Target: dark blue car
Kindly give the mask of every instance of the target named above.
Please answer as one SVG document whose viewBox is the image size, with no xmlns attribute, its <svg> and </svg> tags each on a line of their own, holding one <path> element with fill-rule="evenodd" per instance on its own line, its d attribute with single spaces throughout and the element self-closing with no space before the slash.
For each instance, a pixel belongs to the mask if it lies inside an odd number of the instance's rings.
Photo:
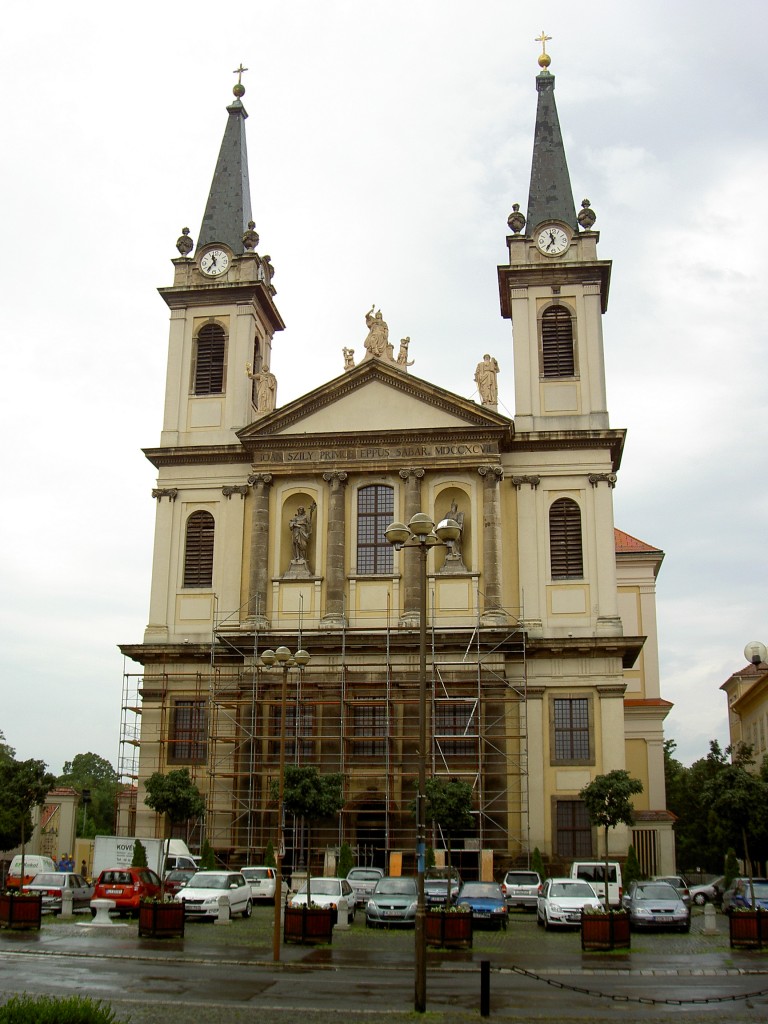
<svg viewBox="0 0 768 1024">
<path fill-rule="evenodd" d="M 472 911 L 474 925 L 486 923 L 499 929 L 506 929 L 508 916 L 507 904 L 502 892 L 500 885 L 494 882 L 467 882 L 462 885 L 457 898 L 457 907 L 461 909 L 466 908 Z"/>
</svg>

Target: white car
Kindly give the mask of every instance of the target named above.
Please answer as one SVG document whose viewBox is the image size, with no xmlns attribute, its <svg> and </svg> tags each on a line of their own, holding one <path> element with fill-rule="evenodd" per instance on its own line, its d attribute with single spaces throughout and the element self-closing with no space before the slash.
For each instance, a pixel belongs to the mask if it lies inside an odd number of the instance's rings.
<svg viewBox="0 0 768 1024">
<path fill-rule="evenodd" d="M 275 895 L 277 872 L 275 868 L 267 866 L 247 866 L 242 868 L 241 872 L 250 886 L 253 900 L 274 900 Z"/>
<path fill-rule="evenodd" d="M 219 898 L 225 895 L 229 901 L 229 917 L 241 914 L 244 919 L 250 917 L 252 912 L 252 899 L 250 886 L 240 872 L 204 870 L 196 872 L 173 899 L 184 904 L 186 918 L 217 917 L 219 912 Z"/>
<path fill-rule="evenodd" d="M 329 907 L 338 910 L 340 900 L 347 900 L 347 923 L 353 923 L 356 907 L 354 891 L 346 879 L 330 878 L 323 877 L 310 879 L 310 904 L 319 907 Z M 289 898 L 289 906 L 294 907 L 307 906 L 307 883 L 305 882 L 296 893 Z"/>
<path fill-rule="evenodd" d="M 589 906 L 599 908 L 602 904 L 591 884 L 583 880 L 570 878 L 550 878 L 545 881 L 537 900 L 537 924 L 549 929 L 555 926 L 580 926 L 582 908 Z"/>
</svg>

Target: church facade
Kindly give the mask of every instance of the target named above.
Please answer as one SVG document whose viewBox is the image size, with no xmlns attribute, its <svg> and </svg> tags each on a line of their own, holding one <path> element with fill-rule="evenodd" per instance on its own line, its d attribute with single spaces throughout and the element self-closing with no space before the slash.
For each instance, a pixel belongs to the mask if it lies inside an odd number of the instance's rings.
<svg viewBox="0 0 768 1024">
<path fill-rule="evenodd" d="M 143 783 L 152 772 L 187 766 L 206 799 L 205 818 L 187 827 L 192 846 L 205 837 L 220 857 L 233 863 L 259 863 L 269 842 L 284 844 L 287 870 L 310 857 L 303 822 L 287 818 L 280 830 L 274 788 L 281 760 L 344 775 L 344 806 L 339 819 L 313 830 L 313 850 L 332 850 L 348 842 L 359 861 L 405 872 L 414 870 L 414 797 L 419 758 L 420 600 L 427 581 L 427 773 L 467 781 L 473 790 L 473 827 L 451 841 L 465 874 L 489 876 L 540 851 L 554 866 L 604 853 L 577 794 L 596 775 L 624 767 L 643 782 L 633 827 L 611 833 L 611 854 L 622 857 L 632 841 L 649 873 L 674 870 L 674 846 L 663 786 L 663 720 L 671 705 L 660 697 L 654 583 L 664 554 L 614 528 L 613 499 L 625 433 L 609 425 L 601 322 L 608 298 L 611 263 L 598 257 L 594 212 L 586 201 L 575 211 L 546 53 L 540 61 L 533 163 L 526 216 L 516 206 L 509 218 L 508 259 L 498 270 L 501 313 L 514 327 L 515 418 L 497 412 L 496 358 L 485 354 L 474 372 L 480 401 L 467 400 L 411 373 L 407 339 L 392 341 L 382 310 L 367 313 L 364 357 L 345 350 L 342 374 L 281 407 L 271 366 L 274 334 L 283 330 L 269 258 L 260 255 L 250 207 L 242 85 L 236 87 L 197 244 L 184 229 L 171 285 L 160 290 L 171 314 L 163 430 L 159 446 L 144 451 L 157 470 L 156 523 L 149 620 L 142 643 L 120 647 L 135 667 L 124 676 L 121 774 L 134 785 L 120 812 L 120 832 L 155 835 L 163 826 L 143 802 Z M 393 520 L 408 524 L 417 513 L 459 524 L 459 538 L 432 547 L 423 570 L 418 552 L 389 544 L 384 532 Z M 310 656 L 269 665 L 262 654 L 280 648 Z M 433 822 L 428 841 L 439 852 L 447 839 Z"/>
</svg>

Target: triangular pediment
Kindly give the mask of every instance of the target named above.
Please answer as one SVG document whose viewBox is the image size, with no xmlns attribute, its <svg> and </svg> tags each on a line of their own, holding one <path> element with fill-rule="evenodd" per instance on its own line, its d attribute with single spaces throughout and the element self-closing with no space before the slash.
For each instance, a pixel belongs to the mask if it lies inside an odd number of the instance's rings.
<svg viewBox="0 0 768 1024">
<path fill-rule="evenodd" d="M 340 376 L 244 428 L 237 433 L 242 442 L 257 441 L 265 435 L 270 437 L 299 435 L 378 434 L 393 432 L 460 431 L 467 429 L 509 432 L 513 429 L 509 418 L 373 358 L 364 362 Z"/>
</svg>

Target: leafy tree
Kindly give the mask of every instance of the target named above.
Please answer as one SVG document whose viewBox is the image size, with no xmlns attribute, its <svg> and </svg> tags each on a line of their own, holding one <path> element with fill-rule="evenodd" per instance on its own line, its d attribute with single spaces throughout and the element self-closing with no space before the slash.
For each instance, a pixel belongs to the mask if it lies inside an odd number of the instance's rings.
<svg viewBox="0 0 768 1024">
<path fill-rule="evenodd" d="M 451 840 L 458 832 L 470 829 L 475 825 L 471 812 L 472 802 L 472 789 L 469 784 L 456 778 L 448 779 L 438 776 L 433 776 L 426 781 L 426 820 L 435 820 L 446 835 L 448 868 L 446 883 L 447 889 L 447 902 L 446 906 L 450 907 L 451 873 Z"/>
<path fill-rule="evenodd" d="M 533 852 L 531 866 L 532 870 L 537 872 L 542 881 L 547 877 L 547 870 L 541 853 L 538 847 L 536 847 Z"/>
<path fill-rule="evenodd" d="M 584 802 L 586 810 L 592 824 L 596 827 L 603 827 L 605 834 L 605 908 L 609 910 L 609 860 L 608 837 L 609 829 L 614 828 L 621 824 L 631 825 L 634 819 L 631 797 L 644 791 L 642 782 L 631 777 L 625 769 L 616 769 L 608 773 L 596 776 L 594 780 L 581 790 L 579 796 Z"/>
<path fill-rule="evenodd" d="M 84 804 L 84 812 L 78 816 L 77 834 L 91 838 L 98 834 L 114 834 L 116 802 L 118 788 L 118 776 L 111 763 L 104 758 L 92 752 L 76 754 L 73 760 L 64 763 L 62 773 L 57 780 L 58 785 L 71 787 L 83 794 L 87 791 L 89 795 L 89 801 Z"/>
<path fill-rule="evenodd" d="M 15 749 L 9 746 L 5 740 L 4 733 L 0 729 L 0 763 L 7 762 L 15 760 Z"/>
<path fill-rule="evenodd" d="M 623 882 L 625 889 L 628 889 L 631 882 L 639 880 L 643 877 L 643 873 L 633 845 L 629 844 L 628 855 L 623 870 Z"/>
<path fill-rule="evenodd" d="M 146 849 L 139 839 L 135 840 L 131 865 L 132 867 L 148 867 Z"/>
<path fill-rule="evenodd" d="M 214 852 L 207 838 L 205 838 L 203 842 L 201 850 L 200 867 L 201 870 L 210 870 L 215 868 L 215 859 Z"/>
<path fill-rule="evenodd" d="M 145 784 L 146 791 L 145 804 L 159 814 L 166 814 L 172 827 L 202 815 L 205 809 L 204 801 L 197 787 L 193 782 L 187 768 L 170 771 L 166 774 L 155 772 L 147 780 Z M 166 841 L 164 863 L 167 859 L 170 841 L 170 831 Z M 163 873 L 163 894 L 164 890 L 164 871 Z"/>
<path fill-rule="evenodd" d="M 265 850 L 264 861 L 264 865 L 270 867 L 276 867 L 276 862 L 273 843 L 269 839 Z"/>
<path fill-rule="evenodd" d="M 43 760 L 29 759 L 24 761 L 0 761 L 0 849 L 7 850 L 21 844 L 22 851 L 21 876 L 24 877 L 24 861 L 26 840 L 33 830 L 31 812 L 33 807 L 42 805 L 56 781 L 55 776 L 47 771 Z"/>
<path fill-rule="evenodd" d="M 729 848 L 726 855 L 724 867 L 724 873 L 723 890 L 729 889 L 734 878 L 738 877 L 740 873 L 740 869 L 734 848 Z"/>
<path fill-rule="evenodd" d="M 667 740 L 664 747 L 667 806 L 675 815 L 676 858 L 678 866 L 683 870 L 701 867 L 714 872 L 721 871 L 726 848 L 732 841 L 715 814 L 706 795 L 708 785 L 728 763 L 727 752 L 723 752 L 717 741 L 711 741 L 708 754 L 688 767 L 684 766 L 672 756 L 675 748 L 675 740 Z"/>
<path fill-rule="evenodd" d="M 297 816 L 303 816 L 307 824 L 307 845 L 309 869 L 307 875 L 307 906 L 311 901 L 311 826 L 312 822 L 338 815 L 344 803 L 342 792 L 344 777 L 341 773 L 330 773 L 321 775 L 314 766 L 288 765 L 284 771 L 284 790 L 283 797 L 285 809 Z M 277 783 L 273 781 L 273 796 L 278 796 Z"/>
<path fill-rule="evenodd" d="M 341 846 L 337 866 L 336 875 L 340 878 L 345 878 L 348 873 L 354 866 L 354 858 L 349 844 L 345 842 Z"/>
</svg>

